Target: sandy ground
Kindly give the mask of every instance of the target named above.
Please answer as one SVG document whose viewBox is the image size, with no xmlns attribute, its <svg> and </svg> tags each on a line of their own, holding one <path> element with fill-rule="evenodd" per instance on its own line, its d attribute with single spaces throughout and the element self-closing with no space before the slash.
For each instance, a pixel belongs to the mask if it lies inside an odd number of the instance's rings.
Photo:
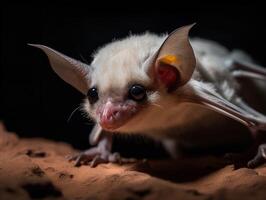
<svg viewBox="0 0 266 200">
<path fill-rule="evenodd" d="M 65 143 L 60 143 L 42 139 L 19 139 L 14 133 L 7 133 L 2 125 L 0 127 L 0 200 L 13 199 L 84 199 L 88 200 L 107 199 L 119 200 L 154 199 L 208 200 L 239 199 L 243 200 L 248 199 L 266 199 L 266 165 L 253 169 L 241 168 L 235 171 L 232 165 L 226 165 L 222 158 L 212 157 L 206 157 L 175 160 L 175 161 L 164 160 L 158 161 L 139 161 L 138 163 L 126 165 L 104 164 L 100 165 L 95 168 L 90 168 L 89 166 L 73 167 L 73 163 L 67 161 L 65 156 L 78 152 Z"/>
</svg>

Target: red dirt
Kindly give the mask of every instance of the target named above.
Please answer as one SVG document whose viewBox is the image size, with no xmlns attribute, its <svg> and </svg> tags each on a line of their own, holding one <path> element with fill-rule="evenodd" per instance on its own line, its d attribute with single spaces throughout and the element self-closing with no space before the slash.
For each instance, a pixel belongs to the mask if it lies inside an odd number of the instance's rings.
<svg viewBox="0 0 266 200">
<path fill-rule="evenodd" d="M 62 143 L 41 139 L 20 139 L 13 133 L 6 132 L 2 124 L 0 126 L 0 199 L 19 199 L 94 199 L 134 200 L 139 199 L 178 199 L 187 200 L 239 199 L 243 200 L 250 199 L 265 199 L 266 195 L 266 165 L 253 169 L 241 168 L 235 171 L 232 165 L 225 165 L 221 158 L 209 157 L 182 159 L 172 161 L 168 160 L 139 162 L 134 164 L 123 165 L 109 164 L 102 164 L 93 169 L 88 166 L 74 167 L 65 157 L 76 152 L 69 144 Z"/>
</svg>

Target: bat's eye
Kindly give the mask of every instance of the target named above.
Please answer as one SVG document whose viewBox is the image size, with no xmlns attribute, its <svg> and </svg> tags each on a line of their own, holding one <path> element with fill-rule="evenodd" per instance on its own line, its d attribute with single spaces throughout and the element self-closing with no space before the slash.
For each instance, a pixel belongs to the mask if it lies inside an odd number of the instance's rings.
<svg viewBox="0 0 266 200">
<path fill-rule="evenodd" d="M 129 98 L 134 100 L 136 101 L 140 101 L 145 99 L 146 95 L 146 89 L 141 85 L 132 85 L 130 89 L 129 90 Z"/>
<path fill-rule="evenodd" d="M 96 101 L 97 103 L 99 96 L 98 98 L 98 93 L 97 88 L 93 87 L 91 88 L 90 88 L 87 94 L 88 99 L 91 104 L 95 103 Z"/>
</svg>

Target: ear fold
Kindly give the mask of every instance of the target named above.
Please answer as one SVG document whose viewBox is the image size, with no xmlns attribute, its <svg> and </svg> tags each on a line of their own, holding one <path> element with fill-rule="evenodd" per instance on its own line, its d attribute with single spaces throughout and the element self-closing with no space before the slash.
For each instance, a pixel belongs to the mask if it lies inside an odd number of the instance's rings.
<svg viewBox="0 0 266 200">
<path fill-rule="evenodd" d="M 190 30 L 194 25 L 194 24 L 182 27 L 176 30 L 169 35 L 163 43 L 157 53 L 157 56 L 155 62 L 155 73 L 159 80 L 161 82 L 170 90 L 183 85 L 187 83 L 190 79 L 194 71 L 196 65 L 196 61 L 194 53 L 189 41 L 188 35 Z"/>
<path fill-rule="evenodd" d="M 89 89 L 90 84 L 89 75 L 89 66 L 79 61 L 69 57 L 46 46 L 37 44 L 30 44 L 28 45 L 36 47 L 44 51 L 48 57 L 51 65 L 53 69 L 64 81 L 68 83 L 74 87 L 82 93 L 86 95 Z"/>
</svg>

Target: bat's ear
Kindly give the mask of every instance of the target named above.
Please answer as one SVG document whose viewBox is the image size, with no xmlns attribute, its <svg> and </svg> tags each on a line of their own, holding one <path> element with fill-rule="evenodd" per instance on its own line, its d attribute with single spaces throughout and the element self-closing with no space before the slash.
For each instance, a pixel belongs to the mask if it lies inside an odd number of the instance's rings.
<svg viewBox="0 0 266 200">
<path fill-rule="evenodd" d="M 74 87 L 82 93 L 86 95 L 89 89 L 90 82 L 89 75 L 89 70 L 90 70 L 89 66 L 79 61 L 69 57 L 48 47 L 43 45 L 34 44 L 30 44 L 28 45 L 33 46 L 39 48 L 45 52 L 48 57 L 48 58 L 53 69 L 64 81 L 68 83 Z"/>
<path fill-rule="evenodd" d="M 189 41 L 188 35 L 190 30 L 194 25 L 194 24 L 182 27 L 172 32 L 165 40 L 157 52 L 155 58 L 153 66 L 153 72 L 160 83 L 164 84 L 169 90 L 172 90 L 187 83 L 190 79 L 194 71 L 196 65 L 196 61 L 195 56 L 193 50 Z"/>
</svg>

